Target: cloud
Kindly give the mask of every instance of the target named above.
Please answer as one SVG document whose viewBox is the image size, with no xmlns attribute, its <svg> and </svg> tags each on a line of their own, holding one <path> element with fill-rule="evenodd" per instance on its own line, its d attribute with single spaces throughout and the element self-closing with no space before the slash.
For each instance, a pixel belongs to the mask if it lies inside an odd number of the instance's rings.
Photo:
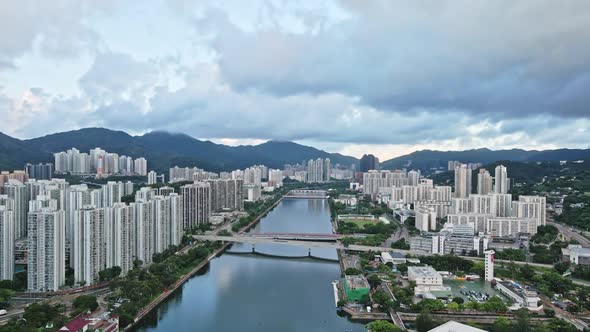
<svg viewBox="0 0 590 332">
<path fill-rule="evenodd" d="M 222 12 L 209 12 L 198 28 L 209 28 L 214 34 L 209 45 L 218 53 L 221 73 L 234 88 L 241 90 L 257 90 L 280 96 L 305 93 L 318 94 L 337 92 L 359 97 L 364 103 L 385 111 L 404 112 L 427 109 L 436 112 L 462 112 L 497 118 L 522 116 L 541 113 L 575 117 L 589 117 L 588 94 L 582 91 L 590 70 L 590 2 L 571 2 L 565 5 L 549 1 L 497 2 L 443 1 L 435 4 L 424 2 L 376 1 L 368 2 L 344 1 L 341 6 L 351 15 L 348 19 L 311 31 L 295 32 L 279 27 L 263 27 L 249 31 L 239 28 Z M 307 24 L 306 15 L 301 15 L 301 24 Z"/>
<path fill-rule="evenodd" d="M 112 6 L 96 8 L 65 1 L 62 6 L 69 11 L 46 18 L 36 8 L 16 14 L 16 4 L 2 5 L 24 22 L 14 36 L 0 36 L 0 66 L 18 73 L 26 63 L 12 61 L 35 47 L 48 60 L 60 54 L 76 57 L 76 52 L 91 53 L 88 61 L 58 80 L 76 82 L 76 90 L 66 95 L 49 93 L 51 87 L 32 85 L 15 95 L 0 94 L 0 130 L 23 138 L 96 125 L 140 134 L 152 130 L 170 130 L 233 145 L 270 139 L 294 140 L 357 156 L 372 151 L 384 158 L 422 148 L 436 149 L 585 147 L 590 139 L 590 95 L 586 91 L 590 81 L 590 6 L 583 2 L 563 4 L 542 1 L 450 2 L 345 1 L 277 6 L 263 2 L 257 10 L 228 4 L 194 6 L 191 2 L 177 2 L 167 15 L 180 15 L 174 25 L 142 21 L 143 17 L 112 19 L 122 26 L 129 24 L 136 33 L 148 24 L 164 29 L 154 36 L 153 49 L 142 44 L 149 55 L 131 47 L 116 49 L 130 34 L 111 36 L 117 29 L 96 29 L 106 21 L 92 19 L 105 13 L 120 13 Z M 176 35 L 163 46 L 185 41 L 176 48 L 156 49 L 165 35 Z M 68 28 L 72 30 L 62 41 L 57 37 Z M 3 25 L 17 25 L 13 17 Z"/>
<path fill-rule="evenodd" d="M 88 18 L 105 13 L 114 8 L 115 2 L 110 0 L 85 2 L 72 0 L 46 1 L 23 0 L 19 1 L 6 0 L 8 1 L 0 1 L 0 31 L 4 32 L 0 34 L 0 68 L 15 68 L 14 60 L 26 53 L 36 49 L 47 56 L 56 58 L 65 57 L 73 57 L 80 52 L 95 51 L 100 45 L 99 35 L 87 24 Z"/>
</svg>

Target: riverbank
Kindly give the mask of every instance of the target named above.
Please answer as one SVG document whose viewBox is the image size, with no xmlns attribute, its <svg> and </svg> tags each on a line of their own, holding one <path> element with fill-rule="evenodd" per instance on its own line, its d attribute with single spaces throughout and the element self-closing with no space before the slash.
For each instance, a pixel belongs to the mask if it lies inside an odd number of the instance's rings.
<svg viewBox="0 0 590 332">
<path fill-rule="evenodd" d="M 132 323 L 123 329 L 125 331 L 131 330 L 134 327 L 143 319 L 153 310 L 171 295 L 187 281 L 203 268 L 214 258 L 222 254 L 231 244 L 230 242 L 225 242 L 221 248 L 217 249 L 190 271 L 184 275 L 172 286 L 163 292 L 139 312 Z"/>
<path fill-rule="evenodd" d="M 133 320 L 133 323 L 124 328 L 125 331 L 131 330 L 134 327 L 152 311 L 155 309 L 187 281 L 203 268 L 213 259 L 219 256 L 233 244 L 230 242 L 226 242 L 219 248 L 214 251 L 190 271 L 177 280 L 173 286 L 169 287 L 140 311 Z M 252 228 L 284 199 L 286 194 L 277 199 L 277 201 L 264 211 L 251 222 L 240 229 L 238 233 L 241 234 L 248 231 Z"/>
</svg>

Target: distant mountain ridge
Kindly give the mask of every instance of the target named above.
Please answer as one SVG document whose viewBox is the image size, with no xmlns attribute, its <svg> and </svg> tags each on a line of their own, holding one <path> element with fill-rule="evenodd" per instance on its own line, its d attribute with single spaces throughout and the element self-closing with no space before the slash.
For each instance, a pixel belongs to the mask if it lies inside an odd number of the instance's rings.
<svg viewBox="0 0 590 332">
<path fill-rule="evenodd" d="M 550 161 L 588 159 L 590 159 L 590 149 L 566 149 L 544 150 L 525 150 L 521 149 L 499 150 L 492 150 L 485 148 L 476 149 L 461 151 L 442 151 L 424 150 L 418 151 L 382 162 L 381 169 L 393 169 L 405 167 L 419 169 L 425 171 L 434 168 L 447 167 L 449 161 L 455 160 L 466 163 L 478 163 L 487 164 L 503 160 L 528 162 L 539 161 Z"/>
<path fill-rule="evenodd" d="M 87 128 L 78 130 L 52 134 L 28 140 L 20 140 L 0 133 L 0 169 L 22 169 L 26 162 L 53 162 L 52 153 L 63 151 L 74 147 L 84 152 L 96 147 L 101 147 L 107 151 L 134 157 L 144 156 L 148 161 L 148 168 L 164 173 L 170 167 L 177 166 L 195 166 L 212 171 L 224 171 L 243 168 L 256 164 L 262 164 L 275 168 L 282 168 L 284 164 L 292 164 L 299 163 L 304 160 L 320 158 L 330 158 L 333 164 L 338 163 L 348 165 L 359 163 L 356 158 L 327 152 L 310 147 L 287 141 L 270 141 L 257 145 L 228 146 L 207 141 L 202 141 L 185 134 L 156 131 L 138 136 L 132 136 L 122 131 L 117 131 L 101 128 Z"/>
<path fill-rule="evenodd" d="M 100 147 L 110 152 L 136 157 L 143 156 L 148 159 L 148 168 L 165 173 L 170 166 L 195 166 L 212 171 L 224 171 L 236 169 L 242 169 L 255 164 L 262 164 L 275 168 L 282 168 L 284 164 L 295 164 L 305 160 L 330 157 L 332 164 L 357 165 L 358 170 L 359 159 L 336 153 L 331 153 L 289 141 L 270 141 L 257 145 L 229 146 L 196 139 L 186 134 L 155 131 L 139 136 L 132 136 L 127 133 L 103 128 L 85 128 L 78 130 L 57 133 L 26 140 L 22 140 L 0 133 L 0 170 L 22 169 L 26 162 L 53 162 L 52 153 L 66 150 L 74 147 L 85 152 L 96 147 Z M 590 159 L 590 149 L 562 149 L 539 151 L 534 150 L 530 151 L 520 149 L 502 150 L 493 150 L 483 148 L 463 151 L 440 151 L 426 150 L 418 151 L 382 162 L 381 169 L 394 169 L 406 167 L 427 171 L 433 168 L 446 168 L 449 160 L 457 160 L 463 162 L 477 162 L 485 164 L 503 160 L 520 161 L 546 161 Z"/>
</svg>

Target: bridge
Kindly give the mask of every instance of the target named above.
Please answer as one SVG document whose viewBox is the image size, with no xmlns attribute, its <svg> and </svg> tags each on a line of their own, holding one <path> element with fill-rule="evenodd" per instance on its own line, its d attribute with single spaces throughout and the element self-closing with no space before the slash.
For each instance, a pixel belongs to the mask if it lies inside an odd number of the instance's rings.
<svg viewBox="0 0 590 332">
<path fill-rule="evenodd" d="M 316 190 L 300 189 L 296 189 L 288 192 L 284 197 L 289 198 L 299 198 L 320 199 L 324 199 L 328 197 L 327 192 L 328 191 L 322 190 Z"/>
<path fill-rule="evenodd" d="M 191 235 L 195 240 L 206 241 L 216 241 L 245 243 L 254 245 L 267 243 L 299 246 L 303 246 L 307 248 L 329 248 L 353 251 L 396 252 L 404 255 L 421 256 L 434 256 L 430 253 L 425 253 L 399 249 L 393 249 L 389 247 L 369 246 L 352 244 L 345 246 L 337 240 L 342 235 L 336 234 L 290 234 L 290 238 L 280 238 L 280 236 L 273 236 L 272 232 L 271 234 L 248 234 L 228 236 L 210 235 Z M 533 263 L 495 259 L 495 263 L 512 263 L 518 265 L 527 265 L 535 267 L 549 268 L 553 268 L 553 265 L 547 264 Z M 458 256 L 464 259 L 474 261 L 483 261 L 484 257 Z M 320 240 L 313 239 L 318 237 Z"/>
<path fill-rule="evenodd" d="M 343 237 L 341 234 L 301 233 L 246 233 L 239 236 L 242 237 L 246 237 L 260 239 L 286 240 L 305 241 L 335 242 L 339 240 Z"/>
</svg>

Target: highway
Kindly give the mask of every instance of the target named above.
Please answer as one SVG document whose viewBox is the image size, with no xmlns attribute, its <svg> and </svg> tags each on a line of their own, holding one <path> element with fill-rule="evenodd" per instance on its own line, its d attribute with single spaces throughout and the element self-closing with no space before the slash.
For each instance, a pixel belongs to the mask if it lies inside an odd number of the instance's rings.
<svg viewBox="0 0 590 332">
<path fill-rule="evenodd" d="M 552 221 L 548 221 L 547 224 L 554 226 L 558 229 L 561 234 L 563 234 L 566 239 L 573 239 L 580 243 L 583 247 L 590 247 L 590 240 L 579 233 L 575 230 L 572 230 L 572 226 L 570 226 L 559 223 Z"/>
<path fill-rule="evenodd" d="M 370 251 L 381 252 L 385 251 L 389 252 L 393 251 L 403 254 L 409 254 L 415 256 L 431 256 L 433 255 L 428 253 L 414 252 L 409 250 L 393 249 L 389 247 L 379 247 L 359 245 L 352 244 L 347 247 L 338 242 L 317 241 L 305 240 L 297 240 L 277 239 L 266 237 L 260 237 L 239 235 L 231 236 L 205 235 L 193 235 L 193 239 L 204 241 L 226 241 L 253 244 L 262 244 L 266 243 L 302 246 L 309 248 L 330 248 L 354 251 Z M 495 263 L 513 263 L 517 265 L 529 265 L 534 267 L 553 268 L 553 266 L 549 264 L 530 263 L 518 261 L 514 261 L 500 260 L 496 259 Z M 460 256 L 464 259 L 475 261 L 482 261 L 485 259 L 481 257 Z"/>
</svg>

